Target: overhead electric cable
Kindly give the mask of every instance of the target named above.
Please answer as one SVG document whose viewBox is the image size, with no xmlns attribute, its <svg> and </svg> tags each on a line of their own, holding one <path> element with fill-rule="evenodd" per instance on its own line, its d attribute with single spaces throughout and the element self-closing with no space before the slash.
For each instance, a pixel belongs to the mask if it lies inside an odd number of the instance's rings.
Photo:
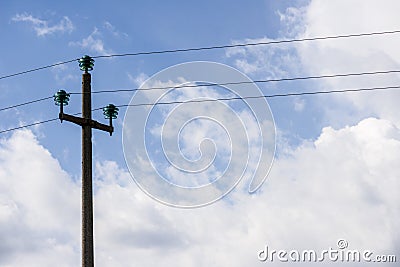
<svg viewBox="0 0 400 267">
<path fill-rule="evenodd" d="M 4 130 L 0 131 L 0 134 L 17 130 L 21 129 L 38 125 L 59 120 L 59 118 L 51 118 L 53 119 L 49 119 L 32 123 L 30 124 L 22 125 L 17 127 L 11 128 Z M 82 113 L 80 112 L 72 115 L 79 115 Z"/>
<path fill-rule="evenodd" d="M 25 74 L 32 72 L 49 68 L 57 66 L 62 65 L 73 62 L 75 62 L 79 59 L 72 59 L 70 60 L 69 60 L 52 64 L 40 67 L 27 70 L 15 73 L 2 76 L 0 76 L 0 80 L 3 79 L 4 79 Z"/>
<path fill-rule="evenodd" d="M 301 42 L 308 41 L 325 40 L 332 39 L 347 38 L 368 36 L 379 35 L 400 33 L 400 30 L 394 30 L 392 31 L 388 31 L 376 32 L 353 34 L 341 35 L 318 37 L 305 38 L 295 39 L 281 40 L 261 42 L 250 43 L 238 44 L 227 45 L 213 46 L 202 47 L 192 48 L 176 49 L 155 51 L 141 52 L 132 53 L 116 54 L 95 56 L 92 58 L 102 58 L 117 57 L 132 56 L 145 55 L 158 54 L 171 53 L 184 52 L 195 51 L 208 50 L 229 48 L 262 45 L 280 44 L 285 43 Z"/>
<path fill-rule="evenodd" d="M 54 121 L 58 120 L 58 118 L 52 118 L 54 119 L 50 119 L 29 124 L 20 126 L 18 127 L 11 128 L 4 130 L 0 131 L 0 134 L 3 133 L 9 132 L 25 128 L 38 125 Z"/>
<path fill-rule="evenodd" d="M 237 97 L 224 98 L 208 99 L 203 99 L 183 101 L 160 102 L 154 103 L 146 103 L 119 105 L 114 106 L 116 107 L 132 107 L 145 106 L 164 105 L 177 104 L 194 103 L 205 102 L 226 101 L 248 99 L 267 98 L 286 97 L 290 96 L 313 95 L 323 94 L 342 93 L 351 92 L 372 91 L 383 90 L 396 89 L 400 89 L 400 85 L 398 86 L 393 86 L 377 87 L 365 88 L 347 89 L 339 90 L 321 91 L 307 92 L 289 93 L 266 95 L 253 96 Z M 25 125 L 0 131 L 0 134 L 20 129 L 37 125 L 57 120 L 60 118 L 55 118 L 41 121 Z M 102 110 L 103 107 L 100 108 L 92 109 L 92 111 Z M 82 113 L 76 113 L 73 115 L 78 115 Z"/>
<path fill-rule="evenodd" d="M 348 89 L 340 90 L 320 91 L 308 92 L 290 93 L 267 95 L 254 96 L 236 97 L 227 98 L 207 99 L 203 99 L 183 101 L 160 102 L 156 103 L 142 103 L 130 105 L 129 104 L 125 105 L 116 105 L 116 107 L 130 107 L 147 106 L 162 105 L 177 104 L 192 103 L 207 102 L 224 101 L 237 100 L 248 99 L 267 98 L 284 97 L 293 96 L 310 95 L 325 94 L 340 93 L 351 92 L 372 91 L 383 90 L 396 89 L 400 89 L 400 85 L 398 86 L 375 87 L 369 88 L 364 88 Z M 37 125 L 53 121 L 58 120 L 58 118 L 55 118 L 20 126 L 0 131 L 0 134 L 20 129 Z M 92 111 L 102 110 L 103 107 L 100 108 L 92 109 Z M 76 113 L 73 115 L 78 115 L 82 113 Z"/>
<path fill-rule="evenodd" d="M 145 106 L 166 105 L 177 104 L 194 103 L 209 102 L 222 101 L 239 100 L 248 99 L 271 98 L 282 97 L 295 96 L 310 95 L 325 94 L 340 93 L 351 92 L 372 91 L 383 90 L 396 89 L 400 89 L 400 85 L 398 86 L 375 87 L 369 88 L 365 88 L 347 89 L 341 90 L 319 91 L 310 92 L 288 93 L 268 95 L 251 96 L 237 97 L 220 98 L 212 99 L 202 99 L 183 101 L 158 102 L 154 103 L 144 103 L 121 105 L 116 105 L 116 107 L 134 107 Z M 94 110 L 98 110 L 102 108 L 98 108 Z"/>
<path fill-rule="evenodd" d="M 236 85 L 240 84 L 263 83 L 273 82 L 292 81 L 298 80 L 321 79 L 328 78 L 349 77 L 354 76 L 375 75 L 396 73 L 400 73 L 400 70 L 388 70 L 384 71 L 375 71 L 354 73 L 334 74 L 330 74 L 315 76 L 294 77 L 274 79 L 260 80 L 249 81 L 235 82 L 217 83 L 213 83 L 197 85 L 180 85 L 172 88 L 175 88 L 173 89 L 184 88 L 199 87 L 218 86 Z M 149 88 L 140 88 L 126 89 L 104 90 L 94 91 L 91 93 L 106 93 L 129 92 L 143 90 L 163 90 L 170 89 L 173 87 L 153 87 Z M 0 109 L 0 111 L 4 111 L 10 109 L 43 101 L 53 98 L 53 96 L 50 96 L 26 102 L 5 107 Z M 69 94 L 82 94 L 82 92 L 73 92 Z"/>
<path fill-rule="evenodd" d="M 356 73 L 336 74 L 315 76 L 297 77 L 288 78 L 270 79 L 264 80 L 242 81 L 237 82 L 215 83 L 207 83 L 199 85 L 200 84 L 184 85 L 180 85 L 173 87 L 172 86 L 166 87 L 158 87 L 142 88 L 126 89 L 104 90 L 94 91 L 91 93 L 113 93 L 120 92 L 143 91 L 159 90 L 174 89 L 185 88 L 206 87 L 215 86 L 238 85 L 243 84 L 262 83 L 275 82 L 290 81 L 301 80 L 318 79 L 329 78 L 346 77 L 355 76 L 372 75 L 385 74 L 396 73 L 400 73 L 400 70 L 387 70 L 389 71 L 384 71 L 364 72 Z M 70 94 L 82 94 L 82 92 L 73 92 Z"/>
<path fill-rule="evenodd" d="M 208 46 L 193 48 L 187 48 L 166 50 L 152 51 L 148 51 L 129 53 L 117 54 L 103 55 L 99 55 L 91 58 L 104 58 L 117 57 L 134 56 L 145 55 L 158 54 L 173 53 L 195 51 L 208 50 L 230 48 L 262 45 L 266 45 L 288 43 L 300 42 L 311 41 L 324 40 L 346 38 L 352 38 L 356 37 L 371 36 L 379 35 L 394 34 L 400 33 L 400 30 L 394 30 L 390 31 L 385 31 L 365 33 L 352 34 L 317 37 L 303 38 L 271 41 L 261 42 L 247 43 L 226 45 L 212 46 Z M 73 59 L 69 60 L 31 69 L 11 74 L 0 76 L 0 80 L 3 79 L 25 74 L 69 63 L 76 61 L 80 59 Z"/>
<path fill-rule="evenodd" d="M 3 111 L 17 107 L 18 107 L 31 104 L 39 102 L 53 98 L 53 96 L 49 96 L 49 97 L 40 98 L 35 100 L 30 101 L 18 104 L 17 104 L 10 106 L 2 108 L 0 108 L 0 111 Z"/>
</svg>

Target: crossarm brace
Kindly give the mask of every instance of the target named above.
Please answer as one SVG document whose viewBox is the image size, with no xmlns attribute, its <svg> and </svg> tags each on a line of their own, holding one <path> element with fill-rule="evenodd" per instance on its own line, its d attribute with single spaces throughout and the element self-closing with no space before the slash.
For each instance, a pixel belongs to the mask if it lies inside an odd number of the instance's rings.
<svg viewBox="0 0 400 267">
<path fill-rule="evenodd" d="M 71 122 L 77 124 L 81 126 L 89 126 L 92 128 L 108 132 L 109 132 L 111 136 L 114 130 L 113 126 L 103 124 L 91 119 L 86 119 L 81 117 L 77 117 L 72 115 L 70 115 L 63 113 L 59 113 L 59 118 L 61 121 L 62 122 L 63 120 Z"/>
</svg>

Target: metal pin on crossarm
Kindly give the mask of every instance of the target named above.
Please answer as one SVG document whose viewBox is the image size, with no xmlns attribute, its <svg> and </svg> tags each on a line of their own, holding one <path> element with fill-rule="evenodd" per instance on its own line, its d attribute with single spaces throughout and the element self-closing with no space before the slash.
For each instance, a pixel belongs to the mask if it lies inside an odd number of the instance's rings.
<svg viewBox="0 0 400 267">
<path fill-rule="evenodd" d="M 64 90 L 58 91 L 54 96 L 55 103 L 60 106 L 59 118 L 61 122 L 66 121 L 72 122 L 81 126 L 82 128 L 82 267 L 94 267 L 94 261 L 93 226 L 93 207 L 92 184 L 92 128 L 108 132 L 109 132 L 111 136 L 114 129 L 112 125 L 112 119 L 117 118 L 118 112 L 118 108 L 111 104 L 104 108 L 103 112 L 107 119 L 109 119 L 109 125 L 102 124 L 92 119 L 91 108 L 91 75 L 89 71 L 93 70 L 94 64 L 94 60 L 90 57 L 86 55 L 79 60 L 79 67 L 84 72 L 82 75 L 82 118 L 64 113 L 63 105 L 68 105 L 70 95 Z"/>
</svg>

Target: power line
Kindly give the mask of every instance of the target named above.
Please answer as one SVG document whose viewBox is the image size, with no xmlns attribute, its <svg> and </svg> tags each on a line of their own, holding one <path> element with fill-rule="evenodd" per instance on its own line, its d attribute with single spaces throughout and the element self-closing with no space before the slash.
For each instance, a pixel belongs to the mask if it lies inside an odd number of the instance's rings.
<svg viewBox="0 0 400 267">
<path fill-rule="evenodd" d="M 379 35 L 392 34 L 400 33 L 400 30 L 394 30 L 392 31 L 386 31 L 365 33 L 342 35 L 329 36 L 321 37 L 317 37 L 296 39 L 280 40 L 275 41 L 259 42 L 239 44 L 226 45 L 214 46 L 209 46 L 193 48 L 173 49 L 169 50 L 149 51 L 130 53 L 116 54 L 106 55 L 102 55 L 91 57 L 94 58 L 106 58 L 117 57 L 134 56 L 145 55 L 158 54 L 173 53 L 195 51 L 208 50 L 230 48 L 262 45 L 266 45 L 287 43 L 291 43 L 308 41 L 327 40 L 332 39 L 349 38 L 358 37 Z M 80 59 L 72 59 L 69 60 L 52 64 L 15 73 L 2 76 L 0 76 L 0 80 L 41 70 L 73 62 Z"/>
<path fill-rule="evenodd" d="M 46 120 L 33 123 L 16 127 L 7 129 L 5 130 L 0 131 L 0 134 L 13 131 L 20 129 L 21 129 L 38 125 L 54 121 L 58 120 L 60 118 L 51 118 L 53 119 L 48 119 Z M 83 113 L 79 112 L 72 115 L 75 115 L 73 116 L 82 114 Z M 99 109 L 94 109 L 97 110 Z"/>
<path fill-rule="evenodd" d="M 288 81 L 303 80 L 316 79 L 331 78 L 344 77 L 357 76 L 372 75 L 385 74 L 396 73 L 400 73 L 400 70 L 390 70 L 386 71 L 363 72 L 357 73 L 335 74 L 315 76 L 298 77 L 286 78 L 272 79 L 262 80 L 246 81 L 234 82 L 218 83 L 214 83 L 187 85 L 181 85 L 173 87 L 158 87 L 142 88 L 126 89 L 106 90 L 94 91 L 91 93 L 108 93 L 123 92 L 155 90 L 164 90 L 174 88 L 174 89 L 185 88 L 206 87 L 215 86 L 238 85 L 243 84 L 262 83 L 277 82 Z M 74 92 L 70 94 L 83 94 L 80 92 Z"/>
<path fill-rule="evenodd" d="M 212 99 L 203 99 L 183 101 L 160 102 L 154 103 L 142 103 L 130 105 L 129 104 L 123 105 L 118 105 L 115 107 L 129 107 L 150 106 L 159 105 L 182 104 L 189 103 L 208 102 L 223 101 L 236 100 L 249 99 L 266 98 L 287 97 L 291 96 L 312 95 L 322 94 L 343 93 L 350 92 L 373 91 L 383 90 L 396 89 L 400 89 L 400 86 L 387 86 L 385 87 L 377 87 L 365 88 L 345 89 L 341 90 L 319 91 L 308 92 L 290 93 L 277 94 L 267 95 L 252 96 L 238 97 L 220 98 Z M 100 110 L 103 108 L 98 108 L 91 110 L 94 111 Z"/>
<path fill-rule="evenodd" d="M 235 100 L 252 99 L 267 98 L 286 97 L 293 96 L 310 95 L 325 94 L 340 93 L 351 92 L 372 91 L 383 90 L 396 89 L 400 89 L 400 85 L 398 86 L 375 87 L 367 88 L 346 89 L 340 90 L 320 91 L 308 92 L 290 93 L 267 95 L 253 96 L 237 97 L 225 98 L 209 99 L 205 99 L 182 101 L 161 102 L 155 103 L 142 103 L 130 105 L 129 104 L 123 105 L 118 105 L 115 107 L 134 107 L 145 106 L 164 105 L 177 104 L 194 103 L 205 102 L 226 101 Z M 37 125 L 57 120 L 60 118 L 54 118 L 21 126 L 0 131 L 0 134 L 20 129 Z M 104 107 L 92 109 L 92 111 L 102 110 Z M 82 113 L 76 113 L 72 115 L 78 115 Z"/>
<path fill-rule="evenodd" d="M 252 99 L 269 98 L 284 97 L 293 96 L 310 95 L 325 94 L 340 93 L 351 92 L 372 91 L 383 90 L 396 89 L 400 89 L 400 86 L 387 86 L 385 87 L 359 88 L 353 89 L 334 90 L 326 91 L 303 92 L 295 93 L 286 93 L 282 94 L 264 95 L 255 96 L 235 97 L 225 98 L 207 99 L 203 99 L 183 101 L 160 102 L 154 103 L 145 103 L 121 105 L 117 105 L 116 107 L 135 107 L 144 106 L 167 105 L 175 104 L 196 103 L 206 102 L 225 101 L 235 100 Z M 94 110 L 99 110 L 103 108 L 98 108 Z"/>
<path fill-rule="evenodd" d="M 0 77 L 0 80 L 8 78 L 25 74 L 36 71 L 45 69 L 57 66 L 62 65 L 73 62 L 77 61 L 79 59 L 71 59 L 66 61 L 55 63 L 53 64 L 40 67 L 27 70 L 11 74 L 3 76 Z"/>
<path fill-rule="evenodd" d="M 10 106 L 2 108 L 0 108 L 0 111 L 3 111 L 17 107 L 18 107 L 31 104 L 39 102 L 53 98 L 53 96 L 48 96 L 50 97 L 46 97 L 30 101 L 18 104 L 17 104 Z"/>
<path fill-rule="evenodd" d="M 50 122 L 57 120 L 59 119 L 57 118 L 52 118 L 54 119 L 50 119 L 46 120 L 33 123 L 25 125 L 19 126 L 20 127 L 11 128 L 4 130 L 0 131 L 0 134 L 13 131 L 20 129 L 26 128 L 29 127 L 38 125 Z"/>
<path fill-rule="evenodd" d="M 261 80 L 247 81 L 237 82 L 215 83 L 206 84 L 198 85 L 187 85 L 177 86 L 173 89 L 183 88 L 202 87 L 216 86 L 237 85 L 241 84 L 262 83 L 274 82 L 291 81 L 300 80 L 319 79 L 328 78 L 349 77 L 354 76 L 375 75 L 396 73 L 400 73 L 400 70 L 388 70 L 384 71 L 376 71 L 366 72 L 352 73 L 336 74 L 332 74 L 316 76 L 294 77 L 274 79 Z M 162 90 L 171 89 L 171 87 L 152 87 L 150 88 L 142 88 L 126 89 L 106 90 L 94 91 L 91 93 L 105 93 L 128 92 L 144 90 Z M 50 96 L 42 98 L 2 108 L 0 108 L 0 112 L 10 109 L 43 101 L 53 98 L 53 96 Z M 69 94 L 82 94 L 82 92 L 73 92 Z"/>
<path fill-rule="evenodd" d="M 193 51 L 208 50 L 229 48 L 250 46 L 278 44 L 299 42 L 310 41 L 322 40 L 333 39 L 346 38 L 368 36 L 379 35 L 400 33 L 400 30 L 395 30 L 393 31 L 388 31 L 365 33 L 354 34 L 342 35 L 330 36 L 320 37 L 304 38 L 298 39 L 280 40 L 274 41 L 260 42 L 240 44 L 213 46 L 193 48 L 177 49 L 156 51 L 142 52 L 131 53 L 117 54 L 96 56 L 92 58 L 108 58 L 113 57 L 136 56 L 141 55 L 160 54 L 169 53 L 186 52 Z"/>
</svg>

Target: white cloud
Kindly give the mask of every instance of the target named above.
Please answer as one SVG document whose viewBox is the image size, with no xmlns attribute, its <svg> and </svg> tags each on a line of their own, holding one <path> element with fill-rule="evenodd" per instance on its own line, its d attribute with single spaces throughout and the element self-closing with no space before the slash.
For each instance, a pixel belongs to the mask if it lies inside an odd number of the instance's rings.
<svg viewBox="0 0 400 267">
<path fill-rule="evenodd" d="M 304 19 L 304 14 L 308 8 L 305 6 L 301 7 L 288 7 L 285 11 L 285 12 L 278 11 L 279 19 L 280 17 L 281 27 L 280 34 L 285 37 L 288 38 L 293 38 L 298 36 L 299 32 L 303 32 L 305 28 L 305 24 L 302 20 L 303 17 Z"/>
<path fill-rule="evenodd" d="M 267 244 L 272 249 L 313 249 L 320 250 L 336 246 L 337 238 L 344 238 L 349 242 L 351 249 L 368 249 L 374 252 L 395 254 L 399 252 L 397 230 L 400 220 L 399 207 L 400 197 L 397 193 L 400 153 L 400 130 L 388 121 L 371 118 L 362 121 L 357 125 L 336 130 L 327 127 L 315 142 L 305 144 L 276 160 L 271 174 L 259 193 L 250 196 L 240 188 L 227 198 L 207 207 L 191 210 L 185 210 L 168 207 L 158 203 L 141 192 L 125 170 L 113 162 L 96 163 L 95 172 L 95 223 L 96 261 L 99 266 L 128 266 L 132 263 L 141 266 L 152 266 L 155 258 L 163 266 L 261 266 L 257 259 L 257 252 Z M 4 139 L 0 147 L 0 218 L 2 242 L 0 249 L 0 266 L 75 266 L 79 264 L 80 254 L 80 225 L 79 185 L 73 182 L 46 149 L 41 146 L 29 131 L 19 131 L 8 139 Z"/>
<path fill-rule="evenodd" d="M 352 73 L 391 70 L 399 70 L 400 62 L 400 53 L 397 48 L 400 41 L 400 34 L 389 34 L 384 35 L 301 42 L 289 44 L 258 46 L 228 49 L 226 55 L 238 68 L 255 79 L 267 79 L 303 76 L 316 76 L 329 74 Z M 398 30 L 400 25 L 396 11 L 400 8 L 400 3 L 396 1 L 388 1 L 384 3 L 373 1 L 326 1 L 312 0 L 305 7 L 296 8 L 290 7 L 284 12 L 279 13 L 282 25 L 281 37 L 276 39 L 306 38 Z M 366 117 L 373 116 L 387 119 L 399 125 L 398 106 L 397 100 L 400 96 L 400 90 L 381 91 L 325 95 L 315 96 L 307 102 L 307 107 L 313 107 L 319 110 L 318 119 L 324 125 L 333 125 L 337 127 L 343 127 L 347 124 L 354 124 Z M 276 86 L 284 90 L 290 86 L 290 92 L 307 91 L 334 90 L 379 87 L 392 86 L 398 86 L 400 82 L 400 76 L 396 74 L 370 75 L 303 81 L 295 83 L 271 83 L 265 84 L 266 90 L 272 89 Z M 234 41 L 240 43 L 266 41 L 270 41 L 269 37 Z M 302 105 L 294 105 L 297 110 Z"/>
<path fill-rule="evenodd" d="M 397 47 L 400 40 L 400 35 L 396 34 L 374 36 L 337 40 L 302 43 L 298 48 L 298 52 L 304 67 L 317 74 L 328 73 L 355 72 L 398 69 L 400 64 L 400 53 Z M 306 24 L 306 29 L 304 33 L 300 33 L 302 37 L 323 36 L 342 34 L 361 33 L 396 30 L 400 28 L 396 10 L 400 9 L 400 3 L 396 1 L 387 1 L 383 3 L 374 1 L 334 1 L 311 1 L 302 19 Z M 347 94 L 337 97 L 337 102 L 345 101 L 362 112 L 373 112 L 379 116 L 389 119 L 399 124 L 397 113 L 397 100 L 400 96 L 399 92 L 394 90 L 390 92 L 367 94 Z M 398 75 L 381 75 L 372 77 L 326 80 L 323 84 L 329 88 L 347 88 L 398 85 L 400 80 Z"/>
<path fill-rule="evenodd" d="M 40 145 L 32 133 L 28 131 L 16 131 L 11 138 L 2 140 L 0 146 L 0 228 L 2 239 L 0 247 L 0 266 L 49 266 L 53 265 L 68 266 L 78 265 L 79 261 L 76 257 L 76 249 L 79 238 L 79 187 L 71 181 L 67 173 L 61 170 L 59 163 L 55 160 L 47 150 Z"/>
<path fill-rule="evenodd" d="M 255 86 L 222 88 L 216 87 L 200 87 L 192 88 L 193 84 L 186 82 L 194 72 L 197 76 L 200 71 L 206 69 L 215 76 L 206 77 L 207 73 L 203 73 L 203 77 L 194 79 L 216 83 L 216 76 L 220 81 L 226 81 L 228 76 L 243 81 L 243 76 L 235 70 L 219 64 L 203 62 L 193 62 L 188 64 L 178 65 L 165 70 L 173 73 L 169 76 L 160 71 L 161 78 L 155 76 L 144 84 L 143 88 L 172 88 L 186 84 L 190 87 L 167 91 L 143 90 L 135 95 L 131 104 L 193 100 L 202 102 L 168 105 L 157 105 L 150 111 L 150 107 L 128 110 L 125 117 L 124 132 L 124 141 L 125 153 L 129 167 L 139 174 L 145 172 L 153 173 L 157 172 L 167 180 L 182 186 L 207 185 L 200 190 L 210 189 L 215 192 L 224 190 L 228 191 L 242 176 L 250 186 L 252 190 L 261 183 L 266 174 L 263 168 L 256 168 L 261 160 L 264 165 L 269 165 L 273 156 L 275 131 L 270 114 L 265 102 L 223 101 L 203 101 L 227 97 L 260 94 Z M 146 125 L 146 152 L 155 168 L 146 169 L 136 158 L 145 149 L 137 148 L 135 141 L 142 146 L 143 129 L 137 125 Z M 211 194 L 201 193 L 197 190 L 198 200 L 203 204 L 215 199 L 203 200 L 207 197 L 211 198 Z M 154 193 L 158 197 L 165 195 L 161 188 Z M 176 68 L 186 69 L 186 73 L 177 71 Z M 268 153 L 263 152 L 263 146 L 267 148 Z M 217 181 L 212 185 L 208 185 L 210 181 Z M 142 158 L 147 158 L 146 154 L 142 154 Z M 196 65 L 199 71 L 194 71 Z M 133 146 L 137 149 L 127 149 Z M 149 183 L 150 178 L 143 183 Z M 252 177 L 254 182 L 248 182 Z M 176 199 L 174 194 L 171 198 Z M 174 201 L 162 199 L 169 202 Z"/>
<path fill-rule="evenodd" d="M 106 21 L 103 23 L 103 27 L 115 37 L 119 38 L 122 37 L 126 37 L 124 38 L 128 37 L 128 34 L 124 33 L 122 33 L 116 29 L 116 27 L 108 21 Z"/>
<path fill-rule="evenodd" d="M 252 46 L 236 48 L 230 48 L 226 50 L 226 55 L 229 59 L 233 60 L 236 67 L 247 75 L 261 79 L 273 79 L 286 77 L 290 74 L 295 74 L 301 71 L 298 65 L 298 58 L 292 45 L 262 45 L 260 46 Z M 264 37 L 266 38 L 248 39 L 233 42 L 233 44 L 240 43 L 265 43 L 275 40 Z"/>
<path fill-rule="evenodd" d="M 127 73 L 128 78 L 135 86 L 140 87 L 149 77 L 148 75 L 142 72 L 135 76 L 131 75 L 133 74 Z"/>
<path fill-rule="evenodd" d="M 107 218 L 107 225 L 101 225 L 102 231 L 98 238 L 100 248 L 103 252 L 100 257 L 106 266 L 125 265 L 127 258 L 135 259 L 138 265 L 149 266 L 155 257 L 164 266 L 259 266 L 256 253 L 266 244 L 275 249 L 313 249 L 320 250 L 336 246 L 337 238 L 346 238 L 352 249 L 369 249 L 377 253 L 396 253 L 400 250 L 395 245 L 397 228 L 400 218 L 398 211 L 400 198 L 396 192 L 399 184 L 396 173 L 400 171 L 397 161 L 400 160 L 400 131 L 391 122 L 371 118 L 363 121 L 357 125 L 337 130 L 326 128 L 318 139 L 313 144 L 306 144 L 291 152 L 290 156 L 284 157 L 277 160 L 261 193 L 252 197 L 240 190 L 236 191 L 230 198 L 201 209 L 191 210 L 172 209 L 150 201 L 133 186 L 121 187 L 110 182 L 108 186 L 110 191 L 104 189 L 98 197 L 100 203 L 108 208 L 99 209 L 101 218 Z M 120 171 L 113 171 L 119 177 Z M 182 260 L 176 262 L 176 257 Z"/>
<path fill-rule="evenodd" d="M 82 41 L 72 42 L 69 43 L 70 46 L 77 46 L 82 48 L 83 49 L 87 49 L 93 52 L 97 52 L 101 55 L 106 55 L 113 54 L 113 50 L 105 48 L 104 42 L 101 38 L 102 35 L 100 31 L 96 28 L 95 28 L 91 34 L 85 38 L 82 39 Z"/>
<path fill-rule="evenodd" d="M 50 35 L 58 32 L 63 33 L 65 32 L 70 33 L 74 30 L 74 27 L 71 20 L 66 16 L 65 16 L 56 24 L 50 25 L 50 24 L 47 20 L 43 20 L 32 16 L 26 13 L 22 13 L 24 14 L 16 14 L 12 19 L 12 21 L 19 22 L 28 22 L 32 24 L 33 28 L 38 36 L 41 36 Z"/>
</svg>

